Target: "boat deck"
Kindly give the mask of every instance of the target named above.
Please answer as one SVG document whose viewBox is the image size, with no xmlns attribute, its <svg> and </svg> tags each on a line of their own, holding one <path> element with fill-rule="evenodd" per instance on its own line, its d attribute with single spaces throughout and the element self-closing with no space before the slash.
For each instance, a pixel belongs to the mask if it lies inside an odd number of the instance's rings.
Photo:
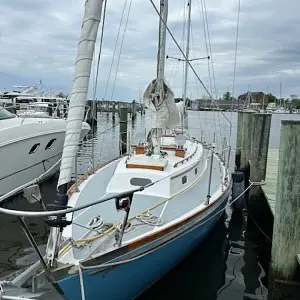
<svg viewBox="0 0 300 300">
<path fill-rule="evenodd" d="M 174 196 L 155 196 L 152 192 L 148 194 L 144 192 L 135 193 L 132 204 L 129 217 L 130 227 L 125 232 L 123 239 L 123 245 L 150 232 L 154 232 L 159 230 L 161 226 L 167 225 L 179 218 L 183 217 L 192 211 L 203 207 L 208 195 L 209 167 L 208 150 L 204 150 L 203 168 L 199 169 L 199 173 L 197 177 L 187 184 L 185 189 L 181 190 L 177 193 L 172 193 Z M 91 243 L 83 243 L 81 247 L 72 247 L 72 251 L 68 251 L 67 255 L 62 258 L 62 262 L 75 259 L 74 264 L 84 258 L 90 257 L 96 254 L 105 253 L 116 248 L 116 241 L 115 236 L 117 232 L 115 225 L 122 220 L 124 216 L 124 212 L 117 212 L 114 206 L 114 201 L 109 201 L 97 205 L 85 211 L 84 217 L 77 213 L 74 216 L 72 233 L 69 231 L 69 235 L 74 237 L 75 231 L 78 239 L 89 241 L 99 234 L 94 231 L 84 229 L 90 218 L 95 216 L 100 213 L 105 225 L 110 225 L 112 230 L 107 230 L 105 234 L 101 237 L 96 239 Z M 221 173 L 223 168 L 219 159 L 215 156 L 213 161 L 212 176 L 212 180 L 210 192 L 213 200 L 222 194 L 221 183 L 223 179 Z M 97 176 L 99 176 L 98 180 L 92 181 L 101 182 L 102 189 L 98 184 L 96 195 L 101 199 L 101 193 L 105 193 L 108 175 L 106 172 L 99 172 Z M 93 193 L 94 188 L 90 187 L 89 189 L 84 189 L 84 191 L 88 190 Z M 179 177 L 178 184 L 181 184 L 181 178 L 184 174 Z M 95 197 L 91 194 L 86 198 Z M 119 166 L 115 166 L 114 170 L 118 169 Z M 153 170 L 149 172 L 161 172 Z M 70 229 L 66 228 L 66 232 Z"/>
<path fill-rule="evenodd" d="M 146 191 L 135 193 L 131 207 L 129 218 L 130 226 L 125 232 L 123 237 L 122 244 L 126 247 L 134 240 L 141 239 L 143 235 L 159 232 L 163 227 L 167 228 L 171 224 L 175 224 L 204 208 L 208 193 L 210 157 L 208 150 L 204 148 L 203 153 L 202 165 L 198 167 L 198 173 L 194 171 L 196 170 L 191 158 L 188 163 L 192 165 L 192 176 L 188 178 L 187 184 L 183 184 L 182 178 L 186 173 L 179 172 L 178 180 L 178 184 L 185 186 L 186 188 L 181 187 L 178 193 L 172 193 L 172 196 L 154 196 L 151 191 L 148 196 Z M 102 258 L 104 255 L 104 261 L 110 261 L 111 250 L 119 250 L 116 240 L 116 235 L 118 232 L 115 221 L 123 220 L 124 215 L 124 211 L 117 211 L 115 207 L 115 200 L 102 203 L 82 211 L 74 213 L 72 225 L 67 227 L 65 230 L 74 240 L 83 239 L 83 243 L 71 243 L 66 251 L 60 257 L 59 262 L 63 268 L 68 268 L 78 264 L 80 262 L 84 264 L 89 261 L 94 261 Z M 87 180 L 80 185 L 79 188 L 86 187 L 81 193 L 73 193 L 82 195 L 84 201 L 91 202 L 102 197 L 107 195 L 107 188 L 110 182 L 111 176 L 115 171 L 120 161 L 120 159 L 108 164 L 106 172 L 97 172 L 90 176 L 98 176 L 92 180 Z M 210 192 L 211 196 L 211 202 L 216 201 L 222 195 L 225 187 L 222 183 L 225 176 L 225 169 L 217 154 L 213 156 L 212 177 Z M 111 224 L 110 230 L 106 230 L 105 234 L 99 234 L 97 230 L 92 230 L 87 227 L 89 219 L 99 215 L 100 213 L 105 225 Z M 45 289 L 42 296 L 36 298 L 45 300 L 56 299 L 62 299 L 52 287 L 50 290 Z M 201 220 L 210 214 L 214 215 L 214 207 L 209 207 L 201 216 Z M 137 216 L 147 212 L 151 213 L 150 218 L 139 219 Z M 30 291 L 25 291 L 23 296 L 33 297 Z M 170 181 L 171 176 L 167 176 L 168 180 Z M 124 162 L 122 157 L 121 162 Z"/>
</svg>

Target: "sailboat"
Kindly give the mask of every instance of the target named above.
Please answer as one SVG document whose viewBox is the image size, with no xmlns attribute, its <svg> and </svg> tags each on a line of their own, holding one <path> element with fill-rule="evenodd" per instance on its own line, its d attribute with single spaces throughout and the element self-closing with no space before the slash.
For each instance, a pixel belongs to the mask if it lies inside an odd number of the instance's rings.
<svg viewBox="0 0 300 300">
<path fill-rule="evenodd" d="M 2 299 L 19 299 L 20 295 L 26 299 L 105 299 L 134 299 L 177 264 L 205 239 L 217 222 L 224 211 L 231 188 L 231 176 L 221 153 L 216 153 L 214 141 L 210 144 L 202 143 L 189 136 L 185 124 L 186 114 L 184 101 L 175 104 L 174 94 L 165 81 L 164 72 L 167 16 L 168 16 L 168 0 L 160 0 L 160 13 L 157 76 L 147 87 L 143 96 L 144 102 L 152 112 L 152 128 L 146 140 L 140 139 L 136 145 L 131 145 L 129 153 L 96 168 L 78 180 L 72 187 L 68 189 L 76 153 L 91 69 L 91 63 L 104 0 L 91 0 L 85 2 L 85 12 L 78 49 L 66 134 L 58 184 L 58 194 L 51 211 L 35 212 L 22 212 L 0 208 L 0 212 L 17 215 L 22 227 L 39 257 L 39 261 L 10 282 L 1 282 Z M 49 217 L 45 220 L 51 227 L 45 257 L 40 253 L 24 221 L 21 217 Z M 188 63 L 188 51 L 185 62 Z M 78 76 L 85 73 L 86 77 Z"/>
</svg>

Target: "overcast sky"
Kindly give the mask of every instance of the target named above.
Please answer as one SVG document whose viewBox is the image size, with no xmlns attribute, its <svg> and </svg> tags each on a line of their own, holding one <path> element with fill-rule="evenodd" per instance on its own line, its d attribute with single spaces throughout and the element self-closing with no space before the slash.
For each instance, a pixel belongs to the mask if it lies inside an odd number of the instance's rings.
<svg viewBox="0 0 300 300">
<path fill-rule="evenodd" d="M 0 0 L 0 90 L 11 89 L 13 85 L 36 84 L 42 79 L 45 89 L 60 89 L 68 93 L 71 88 L 78 41 L 84 8 L 84 0 L 63 1 L 59 0 Z M 235 96 L 247 91 L 248 87 L 253 91 L 268 91 L 279 97 L 280 83 L 282 81 L 282 95 L 289 98 L 291 94 L 300 94 L 300 43 L 298 39 L 300 35 L 300 20 L 299 15 L 300 3 L 296 0 L 283 1 L 279 0 L 241 0 L 241 7 L 235 91 Z M 112 92 L 124 26 L 130 0 L 128 0 L 114 63 L 109 83 L 107 82 L 123 7 L 125 0 L 108 0 L 103 53 L 100 64 L 99 82 L 97 90 L 97 97 L 115 100 L 129 100 L 138 99 L 140 91 L 156 76 L 157 38 L 158 34 L 158 18 L 149 0 L 132 0 L 132 4 L 116 79 L 114 91 Z M 238 0 L 209 0 L 206 5 L 215 75 L 216 87 L 220 96 L 228 90 L 232 91 Z M 201 10 L 201 0 L 193 0 L 192 21 L 191 58 L 207 56 Z M 186 0 L 170 0 L 168 25 L 182 46 L 183 29 L 185 21 Z M 183 63 L 168 58 L 166 65 L 166 80 L 171 84 L 176 96 L 182 96 Z M 207 60 L 192 62 L 204 84 L 210 89 Z M 188 96 L 195 98 L 205 93 L 190 70 L 189 77 Z M 180 57 L 180 52 L 168 36 L 166 55 Z M 94 80 L 92 75 L 91 86 Z M 98 46 L 96 52 L 98 56 Z"/>
</svg>

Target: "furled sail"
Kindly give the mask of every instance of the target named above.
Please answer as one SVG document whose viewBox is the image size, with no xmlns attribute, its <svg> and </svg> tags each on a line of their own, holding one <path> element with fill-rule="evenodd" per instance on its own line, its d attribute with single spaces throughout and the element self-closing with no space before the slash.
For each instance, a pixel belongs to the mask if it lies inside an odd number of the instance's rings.
<svg viewBox="0 0 300 300">
<path fill-rule="evenodd" d="M 82 121 L 84 117 L 85 109 L 85 105 L 87 97 L 93 57 L 99 24 L 102 10 L 103 0 L 85 0 L 85 10 L 78 47 L 73 84 L 71 93 L 67 124 L 65 139 L 60 170 L 60 175 L 58 183 L 58 187 L 71 181 L 71 176 L 74 164 L 82 127 Z"/>
<path fill-rule="evenodd" d="M 174 98 L 174 94 L 171 89 L 166 83 L 164 79 L 165 58 L 166 38 L 166 27 L 168 16 L 168 0 L 160 0 L 160 10 L 159 29 L 158 52 L 157 59 L 158 57 L 157 66 L 157 78 L 153 80 L 147 87 L 143 95 L 143 101 L 145 104 L 145 106 L 152 110 L 152 128 L 163 129 L 173 129 L 180 124 L 180 119 L 178 110 L 176 106 Z"/>
<path fill-rule="evenodd" d="M 148 108 L 152 110 L 152 128 L 173 129 L 180 124 L 180 117 L 178 109 L 174 99 L 174 94 L 169 86 L 165 82 L 164 80 L 155 79 L 148 85 L 144 93 L 143 98 L 145 104 Z M 163 88 L 160 87 L 162 84 Z"/>
</svg>

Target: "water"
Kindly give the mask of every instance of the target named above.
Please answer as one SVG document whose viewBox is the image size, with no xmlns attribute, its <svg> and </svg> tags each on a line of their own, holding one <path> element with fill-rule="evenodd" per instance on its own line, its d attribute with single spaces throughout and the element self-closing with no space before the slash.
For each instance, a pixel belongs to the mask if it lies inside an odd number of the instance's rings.
<svg viewBox="0 0 300 300">
<path fill-rule="evenodd" d="M 271 225 L 272 221 L 265 204 L 261 204 L 266 213 L 263 217 L 263 222 L 257 222 L 257 216 L 255 216 L 256 223 L 246 211 L 241 214 L 234 212 L 228 207 L 223 217 L 204 243 L 202 244 L 182 262 L 153 286 L 140 296 L 138 300 L 157 299 L 178 299 L 233 300 L 267 299 L 267 284 L 268 266 L 270 258 L 270 242 L 268 238 L 272 236 Z M 36 255 L 32 250 L 15 217 L 1 215 L 0 224 L 0 277 L 8 276 L 12 272 L 26 267 L 36 260 Z M 217 148 L 221 149 L 225 136 L 228 140 L 229 127 L 228 123 L 222 115 L 212 112 L 193 112 L 189 112 L 189 123 L 191 135 L 199 139 L 203 136 L 209 143 L 213 132 L 217 133 L 216 138 Z M 119 135 L 118 116 L 114 122 L 111 117 L 104 113 L 99 115 L 98 128 L 94 138 L 96 144 L 94 148 L 95 162 L 104 162 L 118 155 Z M 41 219 L 32 218 L 26 221 L 33 236 L 43 250 L 47 241 L 48 228 Z M 280 119 L 300 119 L 300 115 L 278 115 L 272 115 L 272 125 L 270 137 L 270 148 L 279 148 Z M 130 138 L 134 144 L 136 133 L 145 134 L 145 127 L 149 129 L 151 125 L 151 117 L 147 111 L 146 117 L 138 115 L 136 121 L 128 125 L 131 130 Z M 57 178 L 54 177 L 40 185 L 43 198 L 45 203 L 51 203 L 55 200 Z M 84 173 L 92 163 L 88 154 L 91 153 L 92 144 L 88 143 L 80 149 L 81 156 L 78 160 L 78 171 Z M 34 210 L 40 209 L 38 204 L 30 204 L 19 195 L 6 204 L 7 207 L 23 210 L 27 209 Z M 236 125 L 237 117 L 236 113 L 225 113 L 226 117 L 232 121 L 232 135 L 231 146 L 235 147 Z M 260 230 L 255 224 L 260 223 Z M 100 133 L 108 130 L 106 135 Z"/>
</svg>

